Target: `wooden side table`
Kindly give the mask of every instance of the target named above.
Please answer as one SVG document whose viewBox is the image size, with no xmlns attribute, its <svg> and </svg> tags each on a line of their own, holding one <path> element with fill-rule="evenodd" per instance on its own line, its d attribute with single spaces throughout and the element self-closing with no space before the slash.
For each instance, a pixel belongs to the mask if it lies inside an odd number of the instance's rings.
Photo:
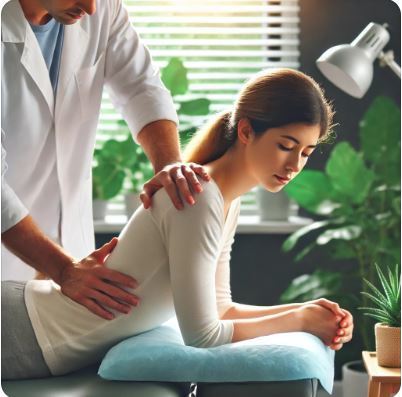
<svg viewBox="0 0 402 397">
<path fill-rule="evenodd" d="M 368 397 L 390 397 L 395 395 L 399 391 L 401 382 L 401 372 L 400 368 L 388 368 L 379 366 L 377 360 L 376 352 L 363 351 L 362 354 L 364 363 L 369 376 Z"/>
</svg>

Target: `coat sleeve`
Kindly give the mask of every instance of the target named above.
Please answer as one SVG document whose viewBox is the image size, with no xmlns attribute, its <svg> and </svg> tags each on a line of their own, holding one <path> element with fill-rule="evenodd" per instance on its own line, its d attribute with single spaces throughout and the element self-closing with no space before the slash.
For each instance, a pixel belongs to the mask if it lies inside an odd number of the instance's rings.
<svg viewBox="0 0 402 397">
<path fill-rule="evenodd" d="M 6 231 L 12 227 L 20 221 L 27 215 L 28 215 L 28 211 L 11 187 L 8 184 L 5 177 L 7 170 L 6 155 L 6 151 L 1 143 L 1 231 L 2 233 Z M 1 134 L 2 141 L 3 143 L 4 132 L 2 129 Z"/>
<path fill-rule="evenodd" d="M 186 205 L 184 210 L 178 211 L 173 206 L 167 211 L 162 221 L 162 231 L 168 254 L 171 284 L 174 303 L 176 314 L 184 341 L 188 345 L 196 347 L 210 347 L 230 343 L 233 335 L 233 322 L 229 320 L 220 320 L 217 309 L 216 300 L 215 281 L 216 265 L 219 254 L 223 225 L 223 211 L 217 198 L 206 188 L 203 193 L 197 196 L 197 203 L 193 206 Z"/>
<path fill-rule="evenodd" d="M 105 76 L 105 85 L 110 95 L 111 100 L 115 107 L 119 110 L 126 121 L 133 135 L 135 142 L 139 131 L 145 126 L 151 122 L 164 119 L 174 121 L 178 126 L 178 120 L 174 104 L 170 94 L 163 84 L 160 78 L 159 70 L 153 62 L 149 51 L 130 22 L 127 11 L 122 5 L 121 0 L 114 0 L 110 2 L 114 8 L 112 24 L 106 51 Z"/>
</svg>

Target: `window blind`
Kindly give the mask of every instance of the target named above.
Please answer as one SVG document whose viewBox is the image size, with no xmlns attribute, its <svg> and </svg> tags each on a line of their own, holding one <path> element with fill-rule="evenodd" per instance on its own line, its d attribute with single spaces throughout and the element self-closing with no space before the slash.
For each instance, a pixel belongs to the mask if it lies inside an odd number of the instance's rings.
<svg viewBox="0 0 402 397">
<path fill-rule="evenodd" d="M 188 70 L 189 89 L 185 95 L 175 96 L 175 102 L 205 97 L 211 101 L 210 112 L 212 114 L 231 107 L 238 91 L 242 85 L 251 75 L 264 69 L 283 67 L 298 68 L 299 48 L 299 11 L 298 0 L 134 0 L 122 0 L 129 13 L 130 20 L 151 52 L 154 61 L 162 70 L 172 57 L 179 58 Z M 104 92 L 97 138 L 97 148 L 108 138 L 125 139 L 117 122 L 121 117 L 110 103 L 107 92 Z M 191 126 L 200 126 L 208 116 L 182 116 L 180 117 L 181 129 Z M 109 204 L 109 213 L 123 213 L 123 198 L 121 194 Z M 255 204 L 254 194 L 247 194 L 242 202 L 242 212 L 253 212 Z"/>
</svg>

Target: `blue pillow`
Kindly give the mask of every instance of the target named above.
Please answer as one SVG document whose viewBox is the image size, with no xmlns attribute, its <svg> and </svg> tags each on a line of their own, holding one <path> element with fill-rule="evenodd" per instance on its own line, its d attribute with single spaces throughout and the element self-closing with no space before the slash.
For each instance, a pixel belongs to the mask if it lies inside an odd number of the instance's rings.
<svg viewBox="0 0 402 397">
<path fill-rule="evenodd" d="M 98 373 L 103 379 L 129 381 L 205 382 L 226 382 L 281 381 L 317 378 L 328 393 L 332 393 L 334 373 L 334 351 L 325 346 L 320 339 L 308 333 L 298 332 L 276 334 L 210 348 L 196 348 L 184 345 L 176 320 L 174 319 L 153 330 L 126 339 L 110 349 L 104 358 L 99 369 Z"/>
</svg>

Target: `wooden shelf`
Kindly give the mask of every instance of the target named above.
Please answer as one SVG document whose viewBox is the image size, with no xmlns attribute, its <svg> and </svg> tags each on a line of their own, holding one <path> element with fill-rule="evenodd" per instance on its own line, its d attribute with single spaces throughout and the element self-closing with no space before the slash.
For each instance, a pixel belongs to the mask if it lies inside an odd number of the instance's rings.
<svg viewBox="0 0 402 397">
<path fill-rule="evenodd" d="M 379 366 L 378 364 L 376 352 L 362 351 L 363 360 L 369 377 L 369 397 L 388 397 L 395 396 L 400 387 L 401 379 L 401 368 L 391 368 Z"/>
</svg>

